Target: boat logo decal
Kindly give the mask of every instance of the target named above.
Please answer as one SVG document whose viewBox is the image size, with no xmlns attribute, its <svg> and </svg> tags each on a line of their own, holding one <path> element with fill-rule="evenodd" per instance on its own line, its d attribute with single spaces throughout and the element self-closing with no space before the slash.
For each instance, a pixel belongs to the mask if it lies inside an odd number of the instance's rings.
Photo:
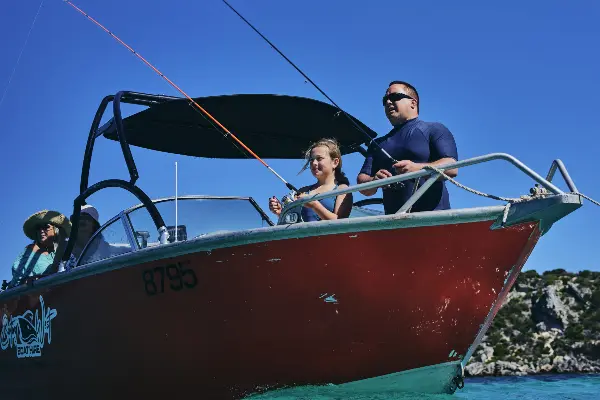
<svg viewBox="0 0 600 400">
<path fill-rule="evenodd" d="M 57 310 L 49 307 L 45 308 L 45 304 L 42 296 L 40 296 L 40 309 L 35 309 L 35 314 L 30 310 L 26 311 L 21 315 L 7 317 L 9 316 L 5 313 L 2 318 L 2 325 L 0 333 L 0 347 L 2 351 L 15 347 L 18 358 L 40 357 L 47 338 L 47 343 L 51 344 L 51 322 L 57 315 Z"/>
<path fill-rule="evenodd" d="M 324 301 L 327 303 L 331 303 L 338 304 L 338 300 L 335 298 L 335 294 L 328 295 L 330 294 L 326 293 L 325 293 L 318 297 L 325 300 Z"/>
<path fill-rule="evenodd" d="M 453 360 L 461 360 L 463 359 L 463 355 L 458 353 L 454 350 L 453 349 L 447 357 Z"/>
</svg>

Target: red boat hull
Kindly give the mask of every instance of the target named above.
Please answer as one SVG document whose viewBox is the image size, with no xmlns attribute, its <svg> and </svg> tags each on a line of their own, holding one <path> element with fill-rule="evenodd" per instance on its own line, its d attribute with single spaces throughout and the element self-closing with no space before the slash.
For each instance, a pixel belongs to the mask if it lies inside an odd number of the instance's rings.
<svg viewBox="0 0 600 400">
<path fill-rule="evenodd" d="M 5 338 L 9 330 L 3 324 L 3 349 L 0 353 L 0 380 L 3 384 L 3 399 L 50 398 L 79 394 L 89 398 L 103 398 L 116 394 L 148 399 L 181 393 L 197 393 L 200 398 L 235 398 L 271 387 L 308 384 L 343 383 L 459 360 L 466 353 L 504 287 L 509 271 L 519 271 L 539 238 L 538 223 L 525 223 L 497 230 L 490 229 L 492 221 L 448 225 L 362 232 L 269 241 L 190 254 L 131 266 L 67 282 L 42 290 L 33 291 L 0 303 L 0 312 L 8 321 L 29 311 L 41 310 L 40 295 L 46 310 L 57 310 L 49 323 L 52 339 L 42 333 L 45 343 L 36 357 L 17 358 L 16 343 Z"/>
</svg>

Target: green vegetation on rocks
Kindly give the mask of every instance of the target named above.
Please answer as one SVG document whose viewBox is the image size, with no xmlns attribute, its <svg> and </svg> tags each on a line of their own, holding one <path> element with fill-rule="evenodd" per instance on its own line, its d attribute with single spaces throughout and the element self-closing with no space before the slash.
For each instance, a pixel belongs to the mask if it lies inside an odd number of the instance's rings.
<svg viewBox="0 0 600 400">
<path fill-rule="evenodd" d="M 583 372 L 600 373 L 600 272 L 584 271 L 577 273 L 570 273 L 561 268 L 545 272 L 541 275 L 532 270 L 520 274 L 482 341 L 465 369 L 466 376 L 489 375 L 521 375 L 541 373 Z"/>
</svg>

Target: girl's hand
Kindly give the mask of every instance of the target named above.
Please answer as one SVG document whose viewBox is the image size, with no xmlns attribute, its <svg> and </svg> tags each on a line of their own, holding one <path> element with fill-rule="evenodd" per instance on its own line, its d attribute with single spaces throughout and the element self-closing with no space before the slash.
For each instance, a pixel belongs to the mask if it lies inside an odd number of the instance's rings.
<svg viewBox="0 0 600 400">
<path fill-rule="evenodd" d="M 314 208 L 316 205 L 317 201 L 312 201 L 304 204 L 302 205 L 305 207 L 310 208 Z M 296 200 L 298 200 L 310 196 L 306 193 L 301 193 L 295 195 Z"/>
<path fill-rule="evenodd" d="M 282 206 L 279 200 L 274 196 L 269 199 L 269 207 L 270 211 L 279 216 L 282 210 Z"/>
</svg>

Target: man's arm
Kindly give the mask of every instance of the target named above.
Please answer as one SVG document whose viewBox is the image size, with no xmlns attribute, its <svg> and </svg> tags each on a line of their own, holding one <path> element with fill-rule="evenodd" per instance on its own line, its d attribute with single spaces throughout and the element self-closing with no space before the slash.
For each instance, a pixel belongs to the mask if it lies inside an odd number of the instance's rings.
<svg viewBox="0 0 600 400">
<path fill-rule="evenodd" d="M 447 127 L 440 123 L 435 123 L 431 132 L 430 143 L 431 159 L 437 159 L 437 160 L 428 164 L 428 165 L 436 167 L 445 164 L 456 162 L 458 159 L 458 155 L 457 146 L 453 135 Z M 446 175 L 452 178 L 456 177 L 458 174 L 458 169 L 445 170 Z"/>
<path fill-rule="evenodd" d="M 357 182 L 358 184 L 370 182 L 377 178 L 371 176 L 372 172 L 376 166 L 374 164 L 373 150 L 373 145 L 372 143 L 367 151 L 367 155 L 357 178 Z M 373 196 L 377 192 L 377 188 L 372 189 L 362 190 L 358 192 L 366 196 Z"/>
<path fill-rule="evenodd" d="M 455 162 L 454 158 L 445 157 L 430 163 L 416 163 L 409 160 L 402 160 L 398 162 L 393 165 L 399 175 L 418 171 L 422 169 L 426 166 L 432 166 L 436 167 L 447 164 Z M 456 177 L 458 173 L 458 169 L 454 168 L 456 169 L 446 170 L 445 174 L 452 178 Z"/>
<path fill-rule="evenodd" d="M 370 175 L 364 173 L 360 173 L 357 178 L 357 182 L 358 184 L 370 182 L 376 178 L 370 176 Z M 372 189 L 360 190 L 359 192 L 365 196 L 372 196 L 376 193 L 378 188 L 376 188 Z"/>
<path fill-rule="evenodd" d="M 435 161 L 424 165 L 428 165 L 436 167 L 446 164 L 448 164 L 456 162 L 456 160 L 452 158 L 448 157 L 445 157 Z M 454 169 L 450 169 L 444 171 L 446 175 L 452 178 L 455 178 L 458 174 L 458 170 L 459 169 L 455 168 Z"/>
</svg>

